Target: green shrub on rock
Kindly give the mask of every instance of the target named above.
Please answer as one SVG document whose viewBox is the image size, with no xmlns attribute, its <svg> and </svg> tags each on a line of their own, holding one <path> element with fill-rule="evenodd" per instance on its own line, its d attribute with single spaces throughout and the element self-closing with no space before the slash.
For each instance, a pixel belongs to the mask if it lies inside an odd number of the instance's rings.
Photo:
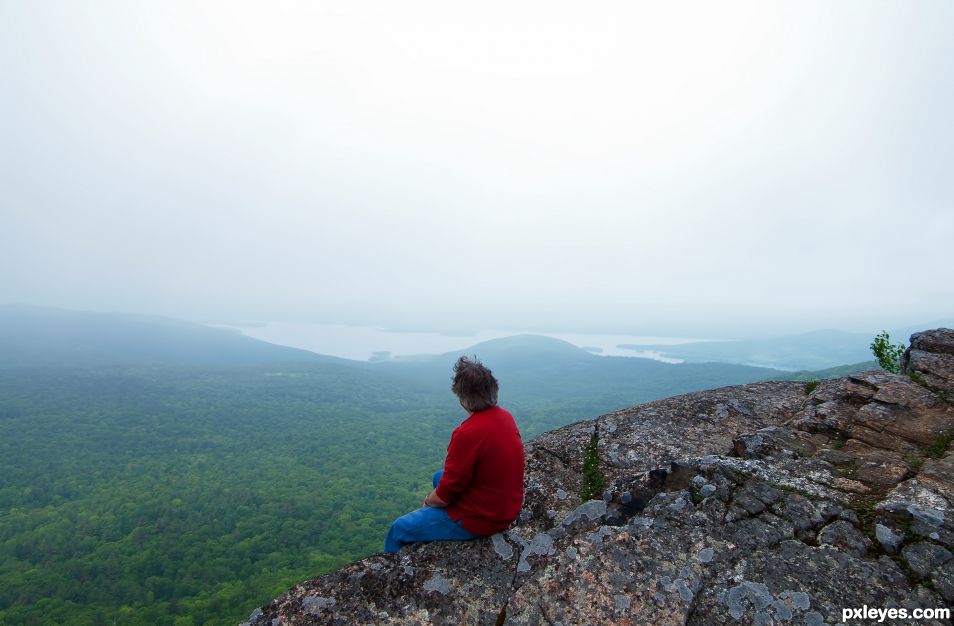
<svg viewBox="0 0 954 626">
<path fill-rule="evenodd" d="M 900 343 L 896 345 L 892 345 L 889 335 L 886 331 L 882 331 L 882 333 L 878 334 L 870 345 L 870 347 L 881 368 L 888 372 L 899 374 L 901 365 L 901 357 L 905 350 L 905 346 Z"/>
<path fill-rule="evenodd" d="M 583 480 L 582 499 L 585 501 L 592 499 L 600 499 L 605 486 L 604 477 L 599 467 L 598 448 L 598 433 L 594 431 L 592 438 L 585 450 L 583 464 Z"/>
</svg>

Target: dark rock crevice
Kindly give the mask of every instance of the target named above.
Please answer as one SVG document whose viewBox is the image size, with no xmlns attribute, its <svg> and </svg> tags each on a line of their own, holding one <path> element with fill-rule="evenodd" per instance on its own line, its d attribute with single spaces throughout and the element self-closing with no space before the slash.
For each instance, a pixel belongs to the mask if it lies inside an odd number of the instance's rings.
<svg viewBox="0 0 954 626">
<path fill-rule="evenodd" d="M 562 455 L 541 445 L 537 445 L 536 449 L 544 453 L 552 456 L 562 463 L 565 467 L 571 468 L 575 465 L 573 462 Z"/>
<path fill-rule="evenodd" d="M 554 626 L 554 622 L 549 616 L 545 607 L 541 601 L 538 605 L 540 613 L 546 623 L 550 626 Z"/>
</svg>

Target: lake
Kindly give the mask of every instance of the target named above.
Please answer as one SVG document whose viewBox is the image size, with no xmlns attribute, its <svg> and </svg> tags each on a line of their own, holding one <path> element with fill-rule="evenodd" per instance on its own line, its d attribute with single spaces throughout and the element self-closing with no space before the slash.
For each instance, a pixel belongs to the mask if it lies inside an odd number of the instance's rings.
<svg viewBox="0 0 954 626">
<path fill-rule="evenodd" d="M 562 340 L 602 356 L 620 356 L 650 358 L 669 363 L 682 362 L 677 359 L 667 358 L 652 350 L 637 351 L 619 348 L 620 344 L 673 345 L 703 340 L 698 338 L 657 337 L 619 334 L 565 333 L 537 332 L 514 330 L 485 330 L 468 333 L 413 332 L 394 330 L 381 327 L 333 324 L 275 322 L 255 322 L 244 324 L 221 324 L 217 326 L 235 329 L 250 337 L 276 344 L 294 347 L 328 355 L 363 361 L 377 355 L 403 356 L 421 354 L 437 354 L 464 349 L 487 340 L 522 334 L 537 334 Z"/>
</svg>

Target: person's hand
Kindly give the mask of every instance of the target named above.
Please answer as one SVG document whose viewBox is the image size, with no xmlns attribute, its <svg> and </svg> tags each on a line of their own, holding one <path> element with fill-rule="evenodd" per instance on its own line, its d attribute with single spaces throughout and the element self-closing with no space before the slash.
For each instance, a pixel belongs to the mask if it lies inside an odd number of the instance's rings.
<svg viewBox="0 0 954 626">
<path fill-rule="evenodd" d="M 435 489 L 426 496 L 423 503 L 425 507 L 430 507 L 441 508 L 446 507 L 447 503 L 438 497 Z"/>
</svg>

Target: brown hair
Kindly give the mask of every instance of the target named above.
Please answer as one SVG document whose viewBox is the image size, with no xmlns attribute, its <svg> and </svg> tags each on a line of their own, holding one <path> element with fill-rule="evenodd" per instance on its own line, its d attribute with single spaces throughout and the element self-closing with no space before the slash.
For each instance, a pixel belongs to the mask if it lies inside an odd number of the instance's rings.
<svg viewBox="0 0 954 626">
<path fill-rule="evenodd" d="M 490 369 L 479 362 L 476 357 L 472 360 L 466 357 L 460 357 L 455 364 L 453 369 L 454 373 L 453 382 L 451 389 L 459 399 L 463 407 L 468 411 L 474 413 L 496 406 L 499 386 Z"/>
</svg>

